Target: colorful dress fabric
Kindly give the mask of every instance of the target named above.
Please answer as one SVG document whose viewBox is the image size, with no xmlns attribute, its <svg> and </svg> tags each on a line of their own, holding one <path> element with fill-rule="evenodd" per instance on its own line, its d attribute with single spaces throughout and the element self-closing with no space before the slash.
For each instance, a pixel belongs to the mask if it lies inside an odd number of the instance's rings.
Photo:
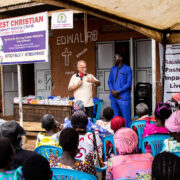
<svg viewBox="0 0 180 180">
<path fill-rule="evenodd" d="M 55 133 L 55 134 L 51 136 L 47 136 L 46 133 L 39 133 L 37 136 L 36 147 L 44 145 L 49 145 L 61 147 L 59 145 L 59 134 L 61 133 Z"/>
<path fill-rule="evenodd" d="M 130 179 L 149 180 L 151 180 L 151 172 L 153 159 L 152 155 L 148 153 L 149 154 L 139 154 L 123 155 L 115 156 L 109 159 L 108 162 L 106 172 L 106 180 L 113 180 Z"/>
<path fill-rule="evenodd" d="M 180 152 L 180 142 L 178 142 L 172 137 L 170 138 L 169 138 L 165 140 L 164 141 L 163 148 L 162 152 L 166 151 L 169 152 Z"/>
<path fill-rule="evenodd" d="M 11 170 L 3 172 L 0 173 L 0 180 L 23 180 L 22 171 L 20 166 L 19 168 L 15 170 Z"/>
<path fill-rule="evenodd" d="M 84 135 L 79 135 L 79 144 L 78 148 L 79 152 L 76 156 L 76 159 L 83 161 L 84 161 L 86 156 L 90 153 L 94 154 L 94 142 L 93 133 L 89 132 L 88 132 Z M 100 138 L 99 137 L 99 131 L 97 130 L 94 131 L 95 134 L 97 146 L 98 152 L 101 157 L 102 157 L 102 142 Z"/>
<path fill-rule="evenodd" d="M 98 130 L 99 132 L 99 137 L 102 138 L 105 136 L 110 135 L 111 135 L 111 133 L 102 127 L 92 122 L 91 118 L 88 118 L 88 124 L 86 128 L 87 131 L 91 131 Z M 68 117 L 64 119 L 63 129 L 64 128 L 70 128 L 72 127 L 71 122 Z"/>
<path fill-rule="evenodd" d="M 50 166 L 51 167 L 55 167 L 67 169 L 72 169 L 88 173 L 94 175 L 96 175 L 96 171 L 94 165 L 93 156 L 92 154 L 88 154 L 86 157 L 84 162 L 82 161 L 76 161 L 75 165 L 74 167 L 65 165 L 61 163 L 60 164 L 60 159 L 62 158 L 58 158 L 53 154 L 51 154 L 49 158 Z"/>
<path fill-rule="evenodd" d="M 114 134 L 114 132 L 111 128 L 111 122 L 106 122 L 102 120 L 98 120 L 96 123 L 96 125 L 97 125 L 101 126 L 104 130 L 105 129 L 112 134 Z"/>
</svg>

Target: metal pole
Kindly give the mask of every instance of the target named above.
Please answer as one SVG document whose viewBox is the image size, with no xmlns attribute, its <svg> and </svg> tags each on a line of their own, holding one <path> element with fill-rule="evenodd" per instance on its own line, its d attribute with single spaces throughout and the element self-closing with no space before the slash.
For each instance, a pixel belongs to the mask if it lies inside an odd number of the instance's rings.
<svg viewBox="0 0 180 180">
<path fill-rule="evenodd" d="M 156 41 L 152 39 L 151 41 L 151 45 L 152 49 L 151 47 L 152 59 L 152 110 L 153 112 L 156 106 Z"/>
<path fill-rule="evenodd" d="M 163 43 L 163 58 L 162 71 L 162 103 L 164 100 L 164 92 L 165 78 L 165 73 L 166 59 L 166 44 Z"/>
<path fill-rule="evenodd" d="M 23 115 L 22 100 L 22 67 L 19 63 L 17 66 L 18 76 L 18 89 L 19 103 L 19 118 L 20 124 L 23 128 Z"/>
</svg>

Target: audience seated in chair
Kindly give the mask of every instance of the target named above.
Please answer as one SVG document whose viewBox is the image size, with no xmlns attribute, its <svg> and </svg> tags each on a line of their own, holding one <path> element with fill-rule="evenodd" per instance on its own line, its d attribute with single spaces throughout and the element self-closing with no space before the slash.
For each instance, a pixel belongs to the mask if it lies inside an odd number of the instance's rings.
<svg viewBox="0 0 180 180">
<path fill-rule="evenodd" d="M 109 132 L 113 134 L 114 133 L 112 129 L 111 128 L 111 121 L 114 115 L 114 112 L 112 108 L 110 107 L 106 107 L 103 111 L 103 115 L 104 119 L 102 120 L 97 120 L 96 123 L 98 125 L 105 129 Z"/>
<path fill-rule="evenodd" d="M 76 160 L 75 157 L 78 152 L 79 139 L 79 135 L 77 131 L 75 129 L 71 128 L 67 128 L 63 130 L 60 135 L 60 144 L 63 150 L 63 153 L 61 158 L 57 158 L 54 154 L 50 155 L 49 160 L 51 167 L 56 167 L 68 169 L 72 169 L 85 172 L 94 175 L 96 175 L 96 171 L 94 166 L 93 155 L 90 153 L 86 155 L 84 162 Z"/>
<path fill-rule="evenodd" d="M 136 120 L 147 120 L 145 119 L 150 118 L 151 121 L 156 121 L 155 117 L 153 117 L 149 116 L 149 109 L 147 105 L 143 103 L 140 103 L 136 105 L 136 110 L 135 110 L 138 117 Z"/>
<path fill-rule="evenodd" d="M 147 119 L 146 122 L 142 137 L 145 137 L 150 135 L 159 133 L 162 134 L 168 134 L 168 130 L 166 129 L 165 124 L 166 119 L 168 119 L 172 112 L 170 105 L 171 104 L 164 103 L 160 103 L 156 105 L 155 112 L 156 124 L 150 124 L 150 119 Z M 148 153 L 146 152 L 151 152 L 151 148 L 150 145 L 148 145 L 145 148 L 145 152 Z"/>
<path fill-rule="evenodd" d="M 16 170 L 11 170 L 11 164 L 13 160 L 14 156 L 14 153 L 13 148 L 10 142 L 7 138 L 0 138 L 0 179 L 3 180 L 7 180 L 5 179 L 10 180 L 10 179 L 15 180 L 21 180 L 22 178 L 22 174 L 20 168 L 19 168 Z"/>
<path fill-rule="evenodd" d="M 180 158 L 173 154 L 168 152 L 164 152 L 155 156 L 152 166 L 152 180 L 179 180 L 180 176 Z"/>
<path fill-rule="evenodd" d="M 153 158 L 151 154 L 135 154 L 137 149 L 138 142 L 138 138 L 137 135 L 132 129 L 128 128 L 121 128 L 115 133 L 114 137 L 114 141 L 116 150 L 121 155 L 116 155 L 108 160 L 108 162 L 106 172 L 106 179 L 110 180 L 113 179 L 139 179 L 137 178 L 144 179 L 146 176 L 146 180 L 150 180 L 151 178 L 151 170 Z"/>
<path fill-rule="evenodd" d="M 180 152 L 180 110 L 178 110 L 172 113 L 172 114 L 166 122 L 165 121 L 165 126 L 168 130 L 170 134 L 171 138 L 164 140 L 164 142 L 163 151 L 176 152 Z"/>
<path fill-rule="evenodd" d="M 114 132 L 114 133 L 118 130 L 123 127 L 125 127 L 125 119 L 123 117 L 119 116 L 115 116 L 111 121 L 111 128 Z"/>
<path fill-rule="evenodd" d="M 88 132 L 86 131 L 86 127 L 88 123 L 88 119 L 86 115 L 83 111 L 75 111 L 71 118 L 71 122 L 74 129 L 78 132 L 79 136 L 79 144 L 78 148 L 79 152 L 76 156 L 77 159 L 84 161 L 87 154 L 92 153 L 94 154 L 95 149 L 94 144 L 94 142 L 93 133 L 95 134 L 96 141 L 98 152 L 102 158 L 102 142 L 100 138 L 99 137 L 99 131 L 97 130 L 95 130 L 92 134 L 92 132 Z"/>
<path fill-rule="evenodd" d="M 92 131 L 97 130 L 99 131 L 99 136 L 102 138 L 104 136 L 112 134 L 107 131 L 107 130 L 100 126 L 94 123 L 90 117 L 88 117 L 88 123 L 86 127 L 87 132 L 88 131 Z M 77 111 L 81 111 L 85 112 L 84 103 L 82 101 L 78 100 L 74 103 L 73 108 L 73 113 Z M 72 127 L 71 121 L 70 121 L 69 117 L 66 117 L 64 121 L 63 129 L 64 128 Z"/>
<path fill-rule="evenodd" d="M 42 118 L 41 122 L 42 124 L 42 128 L 46 130 L 46 132 L 44 133 L 39 133 L 37 136 L 36 147 L 43 145 L 48 145 L 59 146 L 59 136 L 60 126 L 59 122 L 58 122 L 55 120 L 53 115 L 49 114 L 45 114 Z"/>
<path fill-rule="evenodd" d="M 15 152 L 14 159 L 11 165 L 11 169 L 16 169 L 20 166 L 21 166 L 24 161 L 28 158 L 37 153 L 30 151 L 23 149 L 22 144 L 22 136 L 25 135 L 25 131 L 24 130 L 16 121 L 12 120 L 13 121 L 9 121 L 2 124 L 0 128 L 0 133 L 1 137 L 5 137 L 9 139 L 9 140 L 13 146 Z"/>
<path fill-rule="evenodd" d="M 22 171 L 24 180 L 51 180 L 52 178 L 52 172 L 51 172 L 49 163 L 43 156 L 36 154 L 29 158 L 23 163 L 22 167 Z"/>
</svg>

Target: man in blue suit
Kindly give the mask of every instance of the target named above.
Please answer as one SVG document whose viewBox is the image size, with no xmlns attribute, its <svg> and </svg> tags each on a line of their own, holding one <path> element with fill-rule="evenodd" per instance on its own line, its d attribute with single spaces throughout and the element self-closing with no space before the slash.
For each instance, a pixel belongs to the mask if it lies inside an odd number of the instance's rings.
<svg viewBox="0 0 180 180">
<path fill-rule="evenodd" d="M 131 68 L 123 63 L 123 58 L 121 54 L 115 54 L 114 58 L 115 66 L 112 67 L 110 73 L 108 82 L 109 88 L 111 92 L 109 97 L 111 101 L 111 106 L 114 111 L 114 115 L 117 116 L 122 116 L 126 121 L 126 127 L 130 127 L 131 119 L 131 98 L 130 91 L 132 83 L 132 72 Z"/>
</svg>

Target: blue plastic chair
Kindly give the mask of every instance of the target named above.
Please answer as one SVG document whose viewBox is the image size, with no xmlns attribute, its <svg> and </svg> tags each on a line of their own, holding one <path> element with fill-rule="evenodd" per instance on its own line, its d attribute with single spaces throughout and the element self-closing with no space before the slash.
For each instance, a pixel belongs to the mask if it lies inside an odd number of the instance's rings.
<svg viewBox="0 0 180 180">
<path fill-rule="evenodd" d="M 142 146 L 142 142 L 141 144 L 142 140 L 142 137 L 146 122 L 146 120 L 138 120 L 133 122 L 132 122 L 130 127 L 132 130 L 134 126 L 135 127 L 137 128 L 138 136 L 138 149 L 140 150 Z M 154 121 L 150 121 L 151 125 L 152 124 L 156 123 Z"/>
<path fill-rule="evenodd" d="M 171 152 L 174 154 L 179 157 L 180 157 L 180 152 Z"/>
<path fill-rule="evenodd" d="M 152 154 L 154 157 L 159 153 L 162 151 L 163 145 L 164 140 L 170 138 L 170 135 L 168 134 L 153 134 L 155 135 L 151 135 L 143 138 L 142 141 L 142 153 L 145 153 L 145 146 L 148 144 L 146 143 L 150 144 L 151 148 Z"/>
<path fill-rule="evenodd" d="M 57 168 L 51 168 L 51 169 L 53 173 L 53 175 L 52 180 L 97 180 L 97 178 L 95 176 L 79 171 L 69 169 Z"/>
<path fill-rule="evenodd" d="M 96 109 L 96 117 L 93 118 L 93 122 L 96 123 L 96 121 L 100 119 L 101 111 L 103 100 L 97 100 L 99 101 L 95 101 L 94 104 L 94 109 Z"/>
<path fill-rule="evenodd" d="M 113 135 L 110 135 L 103 137 L 102 141 L 103 145 L 103 152 L 104 156 L 103 160 L 105 163 L 106 159 L 106 144 L 108 141 L 112 143 L 113 147 L 113 152 L 115 155 L 115 147 L 113 137 Z"/>
<path fill-rule="evenodd" d="M 54 146 L 44 145 L 45 146 L 40 146 L 34 149 L 34 151 L 43 156 L 48 160 L 49 160 L 49 156 L 51 152 L 55 155 L 55 156 L 60 157 L 62 156 L 62 152 L 63 152 L 62 148 Z"/>
</svg>

